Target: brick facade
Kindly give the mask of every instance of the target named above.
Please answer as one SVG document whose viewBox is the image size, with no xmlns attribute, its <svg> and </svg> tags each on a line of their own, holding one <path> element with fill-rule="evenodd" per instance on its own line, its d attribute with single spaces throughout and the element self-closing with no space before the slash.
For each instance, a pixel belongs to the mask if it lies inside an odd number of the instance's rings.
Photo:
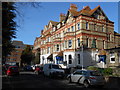
<svg viewBox="0 0 120 90">
<path fill-rule="evenodd" d="M 41 31 L 41 36 L 36 38 L 36 39 L 34 42 L 34 51 L 38 49 L 39 47 L 40 51 L 40 62 L 41 64 L 48 63 L 48 61 L 52 61 L 53 63 L 57 63 L 56 57 L 62 50 L 63 54 L 63 62 L 67 61 L 67 64 L 73 66 L 79 65 L 80 64 L 76 63 L 77 59 L 77 54 L 80 54 L 80 59 L 81 57 L 81 45 L 83 44 L 85 49 L 86 48 L 91 49 L 95 48 L 96 50 L 107 49 L 118 47 L 119 47 L 120 43 L 120 37 L 118 33 L 114 32 L 114 22 L 110 21 L 100 6 L 95 7 L 97 8 L 92 9 L 88 6 L 84 7 L 82 10 L 78 11 L 77 10 L 77 6 L 73 4 L 71 4 L 70 7 L 69 11 L 68 9 L 66 16 L 65 14 L 60 14 L 60 21 L 58 22 L 51 21 L 47 24 L 49 25 L 45 25 L 44 30 Z M 53 60 L 46 59 L 52 54 L 53 54 Z M 72 61 L 72 65 L 70 62 L 70 58 Z M 90 62 L 85 62 L 88 63 Z M 69 56 L 70 54 L 71 56 Z M 67 59 L 66 57 L 67 55 Z M 74 65 L 73 63 L 74 61 Z M 72 57 L 72 60 L 71 58 Z"/>
</svg>

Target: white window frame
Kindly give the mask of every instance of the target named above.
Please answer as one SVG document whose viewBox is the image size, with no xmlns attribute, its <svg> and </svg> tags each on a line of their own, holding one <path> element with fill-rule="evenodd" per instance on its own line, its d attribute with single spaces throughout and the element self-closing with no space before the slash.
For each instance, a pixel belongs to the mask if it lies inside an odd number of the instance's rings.
<svg viewBox="0 0 120 90">
<path fill-rule="evenodd" d="M 77 29 L 80 30 L 80 23 L 77 23 Z"/>
<path fill-rule="evenodd" d="M 72 40 L 68 40 L 68 47 L 71 48 L 72 48 Z"/>
<path fill-rule="evenodd" d="M 110 63 L 115 63 L 115 61 L 111 61 L 112 58 L 115 58 L 115 56 L 111 56 L 110 59 Z"/>
<path fill-rule="evenodd" d="M 71 26 L 71 29 L 73 33 L 74 31 L 74 26 Z"/>
</svg>

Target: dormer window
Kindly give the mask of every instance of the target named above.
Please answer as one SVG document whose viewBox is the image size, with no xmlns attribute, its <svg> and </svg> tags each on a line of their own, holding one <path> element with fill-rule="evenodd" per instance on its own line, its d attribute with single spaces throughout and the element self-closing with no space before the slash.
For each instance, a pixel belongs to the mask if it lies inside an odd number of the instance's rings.
<svg viewBox="0 0 120 90">
<path fill-rule="evenodd" d="M 62 21 L 62 25 L 64 25 L 64 21 Z"/>
<path fill-rule="evenodd" d="M 60 22 L 57 26 L 57 28 L 58 30 L 61 26 Z"/>
<path fill-rule="evenodd" d="M 56 27 L 53 27 L 53 31 L 56 31 Z"/>
</svg>

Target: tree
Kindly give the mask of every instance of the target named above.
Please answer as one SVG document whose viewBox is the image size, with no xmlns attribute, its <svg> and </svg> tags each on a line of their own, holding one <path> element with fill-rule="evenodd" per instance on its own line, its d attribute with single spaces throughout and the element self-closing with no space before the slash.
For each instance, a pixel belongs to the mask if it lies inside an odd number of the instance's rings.
<svg viewBox="0 0 120 90">
<path fill-rule="evenodd" d="M 2 58 L 3 62 L 4 63 L 5 63 L 7 55 L 11 53 L 10 52 L 14 49 L 14 45 L 13 47 L 11 40 L 13 39 L 11 38 L 16 38 L 16 22 L 14 22 L 14 17 L 15 19 L 16 15 L 14 12 L 16 8 L 13 4 L 15 3 L 9 2 L 3 2 L 2 5 L 2 52 L 3 50 L 2 54 L 3 60 Z"/>
<path fill-rule="evenodd" d="M 28 4 L 27 2 L 25 3 L 9 2 L 2 2 L 2 52 L 3 50 L 2 54 L 2 58 L 3 62 L 1 63 L 5 63 L 6 62 L 6 58 L 8 55 L 9 54 L 10 54 L 13 49 L 14 51 L 14 46 L 12 44 L 12 39 L 15 38 L 16 38 L 16 30 L 17 32 L 16 27 L 18 26 L 16 22 L 14 20 L 16 17 L 16 15 L 22 16 L 18 8 L 19 4 L 23 6 L 24 6 L 28 5 L 37 8 L 35 7 L 40 7 L 40 3 L 31 2 L 31 3 L 29 2 Z"/>
<path fill-rule="evenodd" d="M 37 53 L 37 54 L 34 59 L 34 62 L 35 64 L 39 64 L 40 62 L 40 53 Z"/>
<path fill-rule="evenodd" d="M 32 52 L 31 46 L 29 45 L 27 45 L 25 49 L 22 51 L 21 60 L 21 64 L 25 64 L 30 65 L 32 60 L 34 59 L 34 54 Z"/>
</svg>

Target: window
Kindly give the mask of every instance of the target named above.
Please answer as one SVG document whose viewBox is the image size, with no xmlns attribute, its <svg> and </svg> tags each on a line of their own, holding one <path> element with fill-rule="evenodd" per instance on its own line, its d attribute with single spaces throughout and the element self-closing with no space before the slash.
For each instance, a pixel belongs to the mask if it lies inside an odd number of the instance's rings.
<svg viewBox="0 0 120 90">
<path fill-rule="evenodd" d="M 80 54 L 78 54 L 78 64 L 80 64 Z"/>
<path fill-rule="evenodd" d="M 68 46 L 69 48 L 72 47 L 72 40 L 68 40 Z"/>
<path fill-rule="evenodd" d="M 113 57 L 112 56 L 111 61 L 115 61 L 115 58 Z"/>
<path fill-rule="evenodd" d="M 69 60 L 69 64 L 72 64 L 72 56 L 70 55 L 68 56 Z"/>
<path fill-rule="evenodd" d="M 102 25 L 102 32 L 106 32 L 104 30 L 104 25 Z"/>
<path fill-rule="evenodd" d="M 80 38 L 77 39 L 78 43 L 78 47 L 80 47 Z"/>
<path fill-rule="evenodd" d="M 56 29 L 56 27 L 53 27 L 53 31 L 57 30 Z"/>
<path fill-rule="evenodd" d="M 94 31 L 96 31 L 96 24 L 94 24 Z"/>
<path fill-rule="evenodd" d="M 92 48 L 96 48 L 96 39 L 93 39 L 92 44 Z"/>
<path fill-rule="evenodd" d="M 73 73 L 75 74 L 73 75 L 82 75 L 82 71 L 77 71 Z"/>
<path fill-rule="evenodd" d="M 108 41 L 110 41 L 110 34 L 108 34 Z"/>
<path fill-rule="evenodd" d="M 50 42 L 50 37 L 48 37 L 47 42 Z"/>
<path fill-rule="evenodd" d="M 73 33 L 74 30 L 74 26 L 71 27 Z"/>
<path fill-rule="evenodd" d="M 64 43 L 62 43 L 62 49 L 64 49 Z"/>
<path fill-rule="evenodd" d="M 59 51 L 59 45 L 57 43 L 57 51 Z"/>
<path fill-rule="evenodd" d="M 89 39 L 87 37 L 86 42 L 86 47 L 88 47 L 88 41 Z"/>
<path fill-rule="evenodd" d="M 110 41 L 112 41 L 112 35 L 110 33 Z"/>
<path fill-rule="evenodd" d="M 67 48 L 67 41 L 65 41 L 65 48 Z"/>
<path fill-rule="evenodd" d="M 50 53 L 50 47 L 48 47 L 47 52 L 48 53 Z"/>
<path fill-rule="evenodd" d="M 68 32 L 70 32 L 70 28 L 68 28 Z"/>
<path fill-rule="evenodd" d="M 67 55 L 65 55 L 65 61 L 67 61 Z"/>
<path fill-rule="evenodd" d="M 45 59 L 43 55 L 42 58 L 43 64 Z"/>
<path fill-rule="evenodd" d="M 113 57 L 110 57 L 110 63 L 115 63 L 115 56 L 111 56 Z"/>
<path fill-rule="evenodd" d="M 86 29 L 88 29 L 88 22 L 86 22 Z"/>
<path fill-rule="evenodd" d="M 77 71 L 73 74 L 76 75 L 76 74 L 79 75 L 87 75 L 87 72 L 85 71 Z"/>
<path fill-rule="evenodd" d="M 105 40 L 103 40 L 103 49 L 105 49 Z"/>
<path fill-rule="evenodd" d="M 79 31 L 80 27 L 80 23 L 77 24 L 77 28 Z"/>
</svg>

